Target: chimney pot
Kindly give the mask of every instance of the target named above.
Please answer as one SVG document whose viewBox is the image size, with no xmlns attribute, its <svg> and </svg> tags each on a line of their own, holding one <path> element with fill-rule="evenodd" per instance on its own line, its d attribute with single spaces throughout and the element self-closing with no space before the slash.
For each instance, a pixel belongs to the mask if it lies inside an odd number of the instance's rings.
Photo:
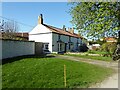
<svg viewBox="0 0 120 90">
<path fill-rule="evenodd" d="M 39 15 L 42 17 L 42 14 Z"/>
</svg>

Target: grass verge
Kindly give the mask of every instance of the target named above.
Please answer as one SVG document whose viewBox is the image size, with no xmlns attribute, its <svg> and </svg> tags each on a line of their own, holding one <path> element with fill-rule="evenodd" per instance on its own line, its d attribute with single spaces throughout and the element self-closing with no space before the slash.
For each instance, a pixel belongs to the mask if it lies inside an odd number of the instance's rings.
<svg viewBox="0 0 120 90">
<path fill-rule="evenodd" d="M 63 74 L 64 76 L 63 70 L 64 64 L 66 65 L 67 77 L 66 76 L 67 84 L 67 88 L 74 88 L 78 87 L 82 88 L 86 88 L 98 82 L 100 82 L 112 73 L 115 72 L 111 69 L 102 67 L 81 62 L 78 62 L 66 60 L 55 58 L 49 58 L 29 57 L 30 58 L 25 58 L 18 60 L 20 61 L 15 61 L 11 63 L 9 63 L 2 65 L 2 87 L 5 88 L 64 88 L 64 79 Z"/>
<path fill-rule="evenodd" d="M 110 57 L 96 56 L 92 56 L 87 54 L 86 55 L 74 54 L 66 54 L 64 55 L 77 57 L 83 58 L 96 60 L 107 61 L 109 62 L 112 61 L 112 58 Z"/>
<path fill-rule="evenodd" d="M 101 54 L 99 55 L 103 54 L 107 54 L 109 52 L 102 51 L 98 51 L 90 50 L 86 53 L 91 54 Z"/>
</svg>

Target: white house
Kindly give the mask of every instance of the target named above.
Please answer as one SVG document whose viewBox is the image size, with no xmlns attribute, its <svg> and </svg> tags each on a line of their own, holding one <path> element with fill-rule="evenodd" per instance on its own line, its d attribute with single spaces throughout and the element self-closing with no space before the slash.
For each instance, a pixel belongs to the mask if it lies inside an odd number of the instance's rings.
<svg viewBox="0 0 120 90">
<path fill-rule="evenodd" d="M 78 50 L 78 46 L 82 43 L 82 37 L 79 35 L 74 33 L 74 32 L 73 28 L 69 28 L 68 32 L 67 30 L 66 32 L 66 28 L 61 29 L 59 28 L 54 27 L 43 23 L 43 19 L 42 14 L 39 16 L 38 17 L 38 25 L 30 32 L 29 33 L 29 38 L 30 42 L 31 40 L 36 42 L 40 42 L 44 43 L 44 49 L 48 49 L 51 52 L 64 52 L 73 50 L 74 51 Z"/>
</svg>

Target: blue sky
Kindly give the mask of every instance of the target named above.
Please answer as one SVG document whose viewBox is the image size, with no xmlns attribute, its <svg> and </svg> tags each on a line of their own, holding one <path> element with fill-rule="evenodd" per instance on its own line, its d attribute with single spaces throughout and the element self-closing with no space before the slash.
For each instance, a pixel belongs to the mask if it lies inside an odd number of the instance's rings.
<svg viewBox="0 0 120 90">
<path fill-rule="evenodd" d="M 70 4 L 69 6 L 67 2 L 13 2 L 15 3 L 11 2 L 4 2 L 2 5 L 2 16 L 7 17 L 5 18 L 13 19 L 19 22 L 21 22 L 29 25 L 36 26 L 37 24 L 38 15 L 43 14 L 44 23 L 50 25 L 57 27 L 62 28 L 63 25 L 66 25 L 66 27 L 72 27 L 72 24 L 70 23 L 71 17 L 68 12 L 70 8 Z M 27 26 L 23 25 L 24 28 L 20 28 L 20 31 L 28 32 L 31 31 L 32 27 Z"/>
</svg>

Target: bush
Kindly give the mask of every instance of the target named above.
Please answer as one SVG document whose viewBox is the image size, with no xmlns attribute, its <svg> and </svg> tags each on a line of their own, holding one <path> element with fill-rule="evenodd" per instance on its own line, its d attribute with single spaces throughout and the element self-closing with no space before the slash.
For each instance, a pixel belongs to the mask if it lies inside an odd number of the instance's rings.
<svg viewBox="0 0 120 90">
<path fill-rule="evenodd" d="M 109 54 L 110 57 L 112 53 L 113 54 L 116 48 L 117 43 L 113 42 L 107 42 L 103 44 L 101 48 L 101 52 L 102 51 L 108 52 L 105 54 Z M 104 56 L 104 55 L 103 54 L 103 56 Z"/>
<path fill-rule="evenodd" d="M 96 47 L 95 51 L 99 51 L 101 49 L 97 48 Z"/>
<path fill-rule="evenodd" d="M 86 44 L 85 43 L 79 46 L 80 53 L 81 52 L 87 52 L 88 50 L 88 48 Z"/>
</svg>

